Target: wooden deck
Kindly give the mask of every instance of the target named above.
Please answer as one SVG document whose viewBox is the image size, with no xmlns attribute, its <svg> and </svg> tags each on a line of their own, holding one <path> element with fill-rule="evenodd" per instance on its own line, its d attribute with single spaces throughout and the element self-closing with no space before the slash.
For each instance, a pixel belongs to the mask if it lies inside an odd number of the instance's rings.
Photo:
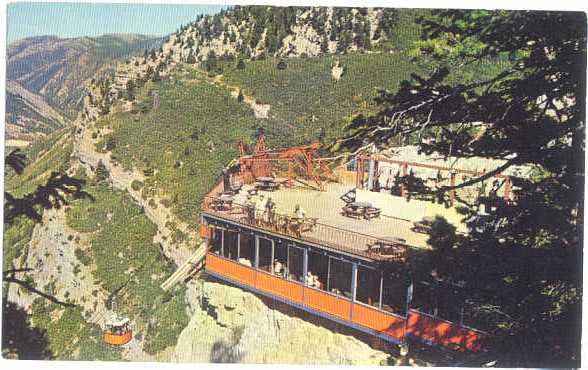
<svg viewBox="0 0 588 370">
<path fill-rule="evenodd" d="M 407 244 L 413 247 L 428 248 L 426 242 L 428 235 L 412 232 L 414 215 L 407 214 L 405 206 L 396 218 L 385 215 L 369 220 L 346 217 L 341 214 L 341 210 L 345 203 L 338 198 L 353 188 L 345 184 L 331 183 L 325 185 L 325 191 L 320 191 L 298 187 L 291 188 L 283 187 L 274 192 L 259 191 L 258 195 L 251 197 L 254 202 L 259 199 L 259 195 L 263 194 L 266 199 L 270 197 L 276 205 L 276 213 L 292 215 L 297 204 L 303 208 L 307 217 L 316 217 L 319 223 L 337 228 L 368 235 L 378 238 L 384 238 L 395 237 L 405 239 Z M 383 199 L 389 199 L 390 204 L 379 204 L 370 199 L 375 207 L 389 210 L 394 202 L 407 202 L 403 199 L 386 194 L 381 194 Z M 247 191 L 251 186 L 245 185 L 241 191 L 235 198 L 235 203 L 244 204 L 246 200 Z M 320 240 L 324 237 L 318 231 L 307 232 L 307 236 Z M 334 234 L 330 238 L 338 237 Z"/>
</svg>

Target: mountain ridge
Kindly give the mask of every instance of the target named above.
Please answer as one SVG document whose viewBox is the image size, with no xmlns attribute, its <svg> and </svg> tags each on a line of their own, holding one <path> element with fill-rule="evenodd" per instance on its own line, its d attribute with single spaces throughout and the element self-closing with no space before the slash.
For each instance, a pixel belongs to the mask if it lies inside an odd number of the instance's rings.
<svg viewBox="0 0 588 370">
<path fill-rule="evenodd" d="M 108 34 L 95 37 L 86 37 L 62 38 L 50 35 L 35 36 L 14 41 L 7 46 L 7 82 L 13 84 L 10 91 L 7 91 L 7 108 L 5 117 L 7 138 L 23 140 L 30 142 L 66 124 L 74 118 L 86 90 L 86 86 L 94 76 L 103 76 L 113 72 L 113 63 L 149 48 L 159 46 L 164 38 L 143 35 L 127 34 L 117 35 Z M 54 122 L 55 113 L 63 117 Z M 50 117 L 43 117 L 42 112 L 50 112 Z"/>
</svg>

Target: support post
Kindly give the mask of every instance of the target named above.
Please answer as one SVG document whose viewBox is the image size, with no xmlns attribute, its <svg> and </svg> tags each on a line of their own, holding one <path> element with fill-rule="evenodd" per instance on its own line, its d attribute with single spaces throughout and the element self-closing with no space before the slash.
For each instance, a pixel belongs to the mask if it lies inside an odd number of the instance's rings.
<svg viewBox="0 0 588 370">
<path fill-rule="evenodd" d="M 403 162 L 401 166 L 401 175 L 402 179 L 405 179 L 408 174 L 408 164 L 407 162 Z M 406 196 L 406 189 L 404 183 L 401 183 L 400 190 L 400 196 L 402 197 Z"/>
<path fill-rule="evenodd" d="M 452 170 L 451 170 L 450 175 L 450 186 L 453 187 L 455 186 L 456 178 L 456 171 Z M 450 202 L 451 206 L 453 206 L 455 201 L 455 189 L 451 189 L 449 194 L 450 198 Z"/>
<path fill-rule="evenodd" d="M 374 175 L 375 169 L 375 160 L 373 155 L 369 155 L 368 170 L 368 175 L 367 190 L 369 191 L 373 191 L 373 187 L 375 174 Z"/>
<path fill-rule="evenodd" d="M 292 185 L 293 170 L 292 161 L 290 158 L 288 161 L 288 187 L 290 187 L 291 188 L 293 184 Z"/>
<path fill-rule="evenodd" d="M 259 236 L 257 235 L 255 235 L 255 261 L 254 266 L 257 270 L 259 267 L 259 263 L 258 265 L 259 259 Z"/>
<path fill-rule="evenodd" d="M 357 272 L 358 268 L 357 263 L 353 263 L 352 266 L 352 276 L 351 287 L 352 303 L 350 307 L 350 320 L 354 319 L 353 318 L 353 303 L 356 302 L 357 281 Z"/>
<path fill-rule="evenodd" d="M 363 188 L 363 160 L 362 156 L 357 156 L 356 159 L 356 188 L 361 189 Z"/>
<path fill-rule="evenodd" d="M 511 181 L 510 177 L 506 177 L 505 179 L 504 186 L 504 193 L 503 198 L 505 202 L 508 202 L 510 200 L 511 186 Z"/>
</svg>

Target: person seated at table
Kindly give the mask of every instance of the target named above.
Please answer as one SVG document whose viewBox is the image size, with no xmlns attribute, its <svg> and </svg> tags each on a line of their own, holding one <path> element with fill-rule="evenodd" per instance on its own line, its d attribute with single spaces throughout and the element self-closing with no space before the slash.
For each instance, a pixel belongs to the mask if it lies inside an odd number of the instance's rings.
<svg viewBox="0 0 588 370">
<path fill-rule="evenodd" d="M 320 289 L 321 289 L 322 284 L 320 282 L 318 278 L 318 276 L 314 275 L 309 271 L 310 272 L 307 272 L 306 280 L 306 284 L 310 287 L 314 287 Z"/>
<path fill-rule="evenodd" d="M 250 260 L 246 258 L 239 258 L 239 263 L 240 263 L 246 266 L 251 267 L 252 267 L 252 264 Z"/>
<path fill-rule="evenodd" d="M 308 271 L 305 278 L 305 284 L 308 286 L 314 286 L 314 278 L 313 274 L 309 271 Z"/>
<path fill-rule="evenodd" d="M 273 270 L 275 275 L 282 275 L 284 266 L 282 265 L 284 264 L 280 263 L 278 259 L 275 259 L 274 262 L 273 266 Z"/>
</svg>

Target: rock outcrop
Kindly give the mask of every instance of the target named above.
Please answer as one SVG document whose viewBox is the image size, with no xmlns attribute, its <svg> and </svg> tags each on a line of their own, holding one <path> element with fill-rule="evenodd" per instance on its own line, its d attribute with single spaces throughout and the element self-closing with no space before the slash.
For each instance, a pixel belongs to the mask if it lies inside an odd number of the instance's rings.
<svg viewBox="0 0 588 370">
<path fill-rule="evenodd" d="M 169 360 L 179 362 L 223 362 L 264 363 L 372 365 L 386 364 L 391 360 L 389 354 L 373 348 L 352 336 L 334 332 L 328 329 L 268 307 L 261 299 L 251 293 L 219 283 L 202 281 L 198 293 L 191 297 L 199 301 L 188 326 L 181 333 L 174 351 Z"/>
</svg>

